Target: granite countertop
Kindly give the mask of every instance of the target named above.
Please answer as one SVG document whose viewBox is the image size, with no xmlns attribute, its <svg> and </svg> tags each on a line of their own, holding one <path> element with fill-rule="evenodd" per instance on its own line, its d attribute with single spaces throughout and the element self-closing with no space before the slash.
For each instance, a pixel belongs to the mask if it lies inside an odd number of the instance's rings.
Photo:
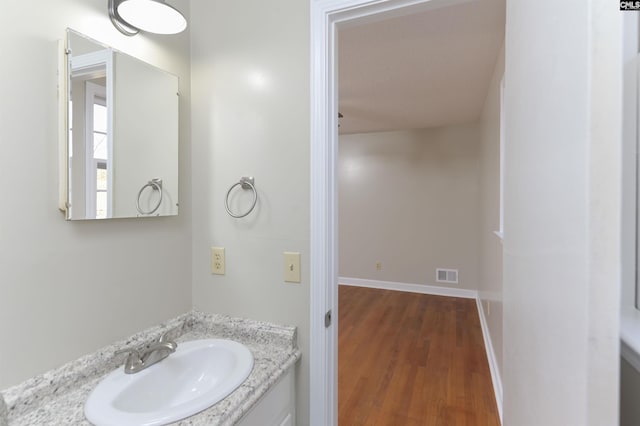
<svg viewBox="0 0 640 426">
<path fill-rule="evenodd" d="M 178 342 L 207 338 L 224 338 L 241 342 L 249 348 L 254 357 L 254 367 L 246 381 L 227 397 L 211 407 L 195 415 L 172 424 L 181 426 L 214 425 L 226 426 L 236 424 L 251 408 L 297 361 L 302 355 L 297 347 L 295 327 L 281 326 L 255 321 L 193 311 L 134 335 L 127 339 L 108 346 L 96 352 L 66 364 L 61 367 L 2 391 L 6 407 L 0 397 L 0 426 L 25 426 L 63 424 L 90 425 L 83 413 L 84 403 L 90 392 L 104 376 L 123 364 L 127 354 L 113 356 L 116 350 L 133 347 L 142 348 L 149 342 L 158 339 L 160 335 L 166 332 Z"/>
</svg>

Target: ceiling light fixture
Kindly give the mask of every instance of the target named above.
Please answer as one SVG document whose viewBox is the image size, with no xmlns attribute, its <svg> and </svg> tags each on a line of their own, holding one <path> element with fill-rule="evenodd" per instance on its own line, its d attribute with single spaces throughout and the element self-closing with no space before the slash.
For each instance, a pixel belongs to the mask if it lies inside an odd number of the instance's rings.
<svg viewBox="0 0 640 426">
<path fill-rule="evenodd" d="M 167 4 L 162 0 L 109 0 L 108 6 L 110 19 L 115 27 L 125 35 L 132 36 L 142 31 L 158 34 L 175 34 L 183 31 L 187 26 L 187 22 L 185 18 L 178 10 Z"/>
</svg>

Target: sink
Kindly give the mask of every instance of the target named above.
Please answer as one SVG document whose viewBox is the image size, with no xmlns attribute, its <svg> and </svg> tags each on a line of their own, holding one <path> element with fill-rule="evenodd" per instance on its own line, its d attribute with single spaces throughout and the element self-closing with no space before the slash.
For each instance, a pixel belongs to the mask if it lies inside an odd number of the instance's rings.
<svg viewBox="0 0 640 426">
<path fill-rule="evenodd" d="M 253 367 L 253 356 L 247 347 L 238 342 L 222 339 L 204 339 L 180 343 L 175 353 L 146 369 L 134 374 L 125 374 L 122 367 L 107 375 L 90 394 L 85 404 L 84 411 L 86 418 L 96 426 L 140 426 L 163 425 L 191 416 L 213 405 L 223 399 L 241 385 L 249 375 Z"/>
</svg>

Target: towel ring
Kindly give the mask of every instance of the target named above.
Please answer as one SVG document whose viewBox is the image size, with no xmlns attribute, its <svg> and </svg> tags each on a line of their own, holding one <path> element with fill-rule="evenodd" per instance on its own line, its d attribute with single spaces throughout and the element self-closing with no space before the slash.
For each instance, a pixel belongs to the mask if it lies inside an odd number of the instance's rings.
<svg viewBox="0 0 640 426">
<path fill-rule="evenodd" d="M 231 217 L 236 218 L 241 218 L 246 216 L 253 211 L 257 201 L 257 192 L 255 186 L 255 179 L 252 177 L 241 177 L 240 181 L 237 182 L 231 186 L 227 192 L 225 199 L 225 208 L 227 212 Z M 251 207 L 243 214 L 235 214 L 230 210 L 228 202 L 231 191 L 239 185 L 244 189 L 251 189 L 253 192 L 253 201 Z"/>
<path fill-rule="evenodd" d="M 154 213 L 160 206 L 162 202 L 163 195 L 162 186 L 162 179 L 158 178 L 154 178 L 149 181 L 139 190 L 136 203 L 136 207 L 138 212 L 143 215 L 149 215 Z M 158 201 L 154 208 L 148 211 L 144 211 L 140 206 L 140 197 L 143 192 L 147 187 L 151 187 L 155 192 L 155 190 L 159 191 L 160 196 Z"/>
</svg>

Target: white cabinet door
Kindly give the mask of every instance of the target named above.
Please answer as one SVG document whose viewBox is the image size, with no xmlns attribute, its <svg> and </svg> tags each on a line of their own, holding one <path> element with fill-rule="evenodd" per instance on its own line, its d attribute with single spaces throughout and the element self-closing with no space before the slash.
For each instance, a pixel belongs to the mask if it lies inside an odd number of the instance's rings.
<svg viewBox="0 0 640 426">
<path fill-rule="evenodd" d="M 256 404 L 237 424 L 237 426 L 295 426 L 295 394 L 294 389 L 295 375 L 293 366 Z"/>
</svg>

